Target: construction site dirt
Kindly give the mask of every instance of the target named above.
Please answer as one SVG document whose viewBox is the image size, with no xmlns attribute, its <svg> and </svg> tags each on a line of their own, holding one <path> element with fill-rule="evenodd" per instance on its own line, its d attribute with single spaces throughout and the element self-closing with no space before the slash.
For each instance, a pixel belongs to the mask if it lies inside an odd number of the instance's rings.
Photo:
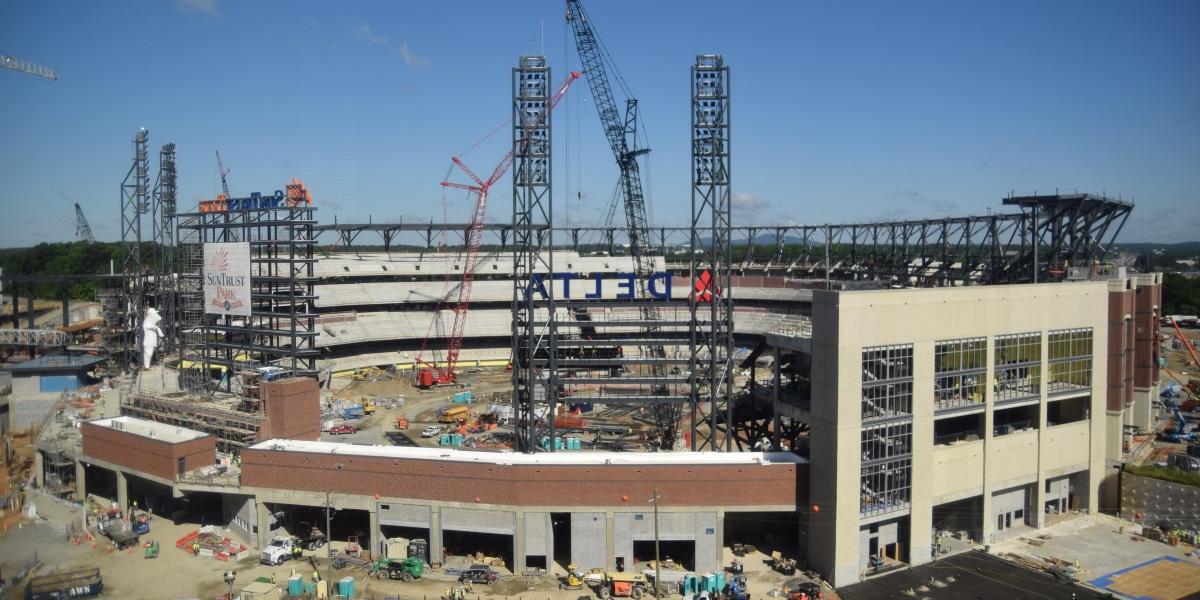
<svg viewBox="0 0 1200 600">
<path fill-rule="evenodd" d="M 311 582 L 314 574 L 327 581 L 353 577 L 361 598 L 400 598 L 428 600 L 443 598 L 458 582 L 460 571 L 474 564 L 472 557 L 450 556 L 442 569 L 425 571 L 421 578 L 410 582 L 380 579 L 361 568 L 331 568 L 328 558 L 331 548 L 335 555 L 344 551 L 347 543 L 339 540 L 314 551 L 304 551 L 301 560 L 290 560 L 276 566 L 260 564 L 257 551 L 250 550 L 239 559 L 222 560 L 193 554 L 188 545 L 177 549 L 176 542 L 199 529 L 201 523 L 174 522 L 158 515 L 150 520 L 150 532 L 141 538 L 142 546 L 118 551 L 105 537 L 75 542 L 68 540 L 68 523 L 78 519 L 79 507 L 36 492 L 28 498 L 39 514 L 35 520 L 0 536 L 0 567 L 6 575 L 37 563 L 43 572 L 53 569 L 64 571 L 86 567 L 99 567 L 104 583 L 104 597 L 144 600 L 221 597 L 230 590 L 222 575 L 229 570 L 235 572 L 234 592 L 262 577 L 284 589 L 293 573 Z M 502 597 L 514 600 L 577 600 L 581 595 L 596 596 L 588 590 L 559 590 L 559 575 L 515 576 L 503 567 L 496 567 L 499 577 L 494 584 L 473 584 L 467 598 Z M 740 557 L 751 597 L 775 596 L 785 583 L 796 580 L 771 570 L 768 556 L 759 551 Z M 155 558 L 145 558 L 145 547 L 156 540 L 162 549 Z M 726 565 L 736 557 L 728 547 L 724 551 Z M 834 592 L 827 589 L 823 598 L 839 598 Z"/>
</svg>

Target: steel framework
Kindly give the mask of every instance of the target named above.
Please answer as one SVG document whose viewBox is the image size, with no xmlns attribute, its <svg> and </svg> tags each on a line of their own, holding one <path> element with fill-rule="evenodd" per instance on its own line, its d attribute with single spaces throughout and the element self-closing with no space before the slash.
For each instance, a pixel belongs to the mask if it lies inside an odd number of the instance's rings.
<svg viewBox="0 0 1200 600">
<path fill-rule="evenodd" d="M 153 238 L 156 244 L 158 256 L 154 266 L 154 289 L 157 308 L 162 318 L 160 327 L 164 333 L 162 350 L 164 354 L 174 352 L 178 335 L 177 326 L 175 244 L 175 220 L 177 200 L 175 143 L 167 143 L 160 147 L 158 177 L 154 188 L 152 210 Z"/>
<path fill-rule="evenodd" d="M 133 161 L 120 187 L 121 239 L 124 249 L 121 267 L 122 278 L 120 294 L 108 301 L 107 308 L 116 314 L 106 315 L 105 345 L 108 349 L 110 370 L 127 372 L 141 347 L 141 326 L 145 305 L 144 289 L 145 273 L 141 252 L 142 235 L 141 216 L 149 211 L 148 191 L 148 171 L 149 167 L 147 149 L 149 135 L 147 130 L 141 129 L 133 137 Z"/>
<path fill-rule="evenodd" d="M 693 450 L 731 450 L 733 413 L 733 306 L 731 290 L 731 163 L 730 74 L 720 55 L 698 55 L 691 71 L 692 185 L 689 280 L 696 283 L 689 298 L 691 446 Z M 721 424 L 728 429 L 723 442 L 717 439 Z M 700 429 L 698 421 L 707 419 L 708 427 Z"/>
<path fill-rule="evenodd" d="M 74 202 L 76 227 L 76 237 L 77 241 L 82 241 L 88 244 L 94 243 L 94 236 L 89 224 L 79 204 Z"/>
<path fill-rule="evenodd" d="M 542 438 L 554 438 L 553 418 L 538 419 L 538 404 L 548 407 L 544 417 L 557 411 L 558 390 L 555 384 L 557 367 L 557 335 L 553 286 L 542 296 L 535 293 L 535 276 L 540 271 L 553 274 L 553 254 L 547 251 L 553 244 L 552 231 L 548 228 L 553 223 L 551 153 L 551 121 L 546 117 L 550 95 L 550 69 L 543 56 L 522 56 L 512 72 L 513 204 L 512 230 L 517 238 L 512 246 L 514 269 L 512 305 L 512 328 L 513 388 L 515 447 L 520 452 L 535 452 Z M 550 317 L 539 326 L 537 318 L 539 312 Z M 478 236 L 482 231 L 472 230 Z"/>
<path fill-rule="evenodd" d="M 185 388 L 193 390 L 210 387 L 207 371 L 215 367 L 224 367 L 233 371 L 270 365 L 285 368 L 302 377 L 316 375 L 314 264 L 314 209 L 304 185 L 294 179 L 285 192 L 277 191 L 274 198 L 255 195 L 248 198 L 217 200 L 224 209 L 179 214 L 179 239 L 185 242 L 185 264 L 181 267 L 180 285 L 185 314 L 182 357 L 195 367 L 184 371 L 200 371 L 200 376 L 184 377 Z M 251 255 L 251 316 L 247 318 L 202 314 L 203 272 L 201 256 L 203 243 L 248 241 Z M 225 378 L 225 390 L 231 389 L 230 378 Z"/>
<path fill-rule="evenodd" d="M 50 330 L 24 329 L 0 329 L 0 346 L 25 346 L 42 348 L 53 347 L 64 347 L 70 342 L 70 336 L 65 332 Z"/>
<path fill-rule="evenodd" d="M 1062 265 L 1089 265 L 1104 258 L 1132 211 L 1133 203 L 1089 194 L 1053 195 L 1004 198 L 1005 204 L 1018 207 L 1017 212 L 932 219 L 820 225 L 749 225 L 730 227 L 731 248 L 739 270 L 790 276 L 883 282 L 922 287 L 936 286 L 1035 282 L 1062 279 Z M 466 224 L 400 223 L 332 224 L 316 225 L 315 232 L 337 235 L 339 249 L 351 249 L 362 233 L 378 234 L 385 250 L 401 247 L 431 251 L 441 230 L 464 233 Z M 598 227 L 554 227 L 556 248 L 579 251 L 600 250 L 619 256 L 628 240 L 624 226 Z M 668 259 L 670 268 L 682 272 L 689 263 L 686 257 L 674 262 L 689 247 L 690 227 L 652 227 L 650 231 L 655 249 Z M 484 246 L 508 250 L 516 238 L 512 224 L 484 224 Z"/>
</svg>

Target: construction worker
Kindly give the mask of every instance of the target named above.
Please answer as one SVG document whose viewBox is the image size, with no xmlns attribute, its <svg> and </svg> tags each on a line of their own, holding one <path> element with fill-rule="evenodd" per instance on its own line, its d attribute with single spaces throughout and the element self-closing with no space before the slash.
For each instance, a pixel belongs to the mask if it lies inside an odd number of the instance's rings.
<svg viewBox="0 0 1200 600">
<path fill-rule="evenodd" d="M 318 571 L 314 570 L 312 574 L 312 580 L 315 584 L 316 583 L 320 581 L 320 577 Z"/>
<path fill-rule="evenodd" d="M 191 548 L 192 548 L 193 555 L 198 556 L 200 549 L 200 545 L 197 541 L 193 541 Z"/>
<path fill-rule="evenodd" d="M 289 574 L 289 580 L 294 579 L 297 575 L 297 573 L 295 567 L 292 567 Z"/>
<path fill-rule="evenodd" d="M 294 544 L 291 549 L 293 559 L 298 560 L 302 558 L 302 547 L 298 544 Z"/>
</svg>

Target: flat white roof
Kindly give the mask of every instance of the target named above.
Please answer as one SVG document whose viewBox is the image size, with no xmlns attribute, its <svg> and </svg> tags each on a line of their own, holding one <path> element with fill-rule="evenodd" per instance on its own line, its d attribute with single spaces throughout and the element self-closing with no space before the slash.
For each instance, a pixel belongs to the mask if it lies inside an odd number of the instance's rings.
<svg viewBox="0 0 1200 600">
<path fill-rule="evenodd" d="M 108 428 L 152 439 L 160 440 L 172 444 L 185 442 L 204 437 L 208 434 L 190 429 L 169 425 L 129 416 L 119 417 L 90 421 L 89 424 Z"/>
<path fill-rule="evenodd" d="M 804 464 L 809 461 L 788 452 L 621 452 L 569 451 L 526 454 L 509 451 L 489 452 L 454 449 L 388 446 L 368 446 L 343 443 L 273 439 L 253 445 L 251 449 L 291 452 L 457 462 L 470 462 L 501 465 L 698 465 L 741 465 Z"/>
</svg>

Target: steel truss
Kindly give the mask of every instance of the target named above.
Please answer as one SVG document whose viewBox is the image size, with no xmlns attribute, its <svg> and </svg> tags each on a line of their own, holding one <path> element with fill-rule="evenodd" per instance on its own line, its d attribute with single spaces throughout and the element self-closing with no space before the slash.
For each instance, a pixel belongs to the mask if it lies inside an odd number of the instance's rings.
<svg viewBox="0 0 1200 600">
<path fill-rule="evenodd" d="M 557 332 L 555 314 L 555 297 L 552 287 L 544 294 L 535 293 L 534 274 L 542 270 L 553 274 L 552 231 L 547 228 L 553 221 L 551 186 L 552 182 L 551 122 L 547 117 L 550 94 L 550 69 L 543 56 L 522 56 L 512 72 L 513 200 L 512 230 L 517 237 L 512 247 L 514 270 L 512 305 L 512 340 L 515 449 L 522 452 L 535 452 L 539 446 L 546 447 L 541 440 L 555 438 L 553 417 L 558 404 L 557 368 Z M 538 406 L 546 407 L 541 419 L 538 414 Z M 543 364 L 535 364 L 535 357 L 543 359 Z M 544 317 L 539 324 L 537 317 L 539 313 Z"/>
<path fill-rule="evenodd" d="M 141 129 L 134 135 L 132 163 L 120 187 L 121 239 L 124 249 L 121 266 L 122 279 L 120 293 L 113 299 L 108 308 L 114 313 L 106 316 L 104 342 L 108 350 L 110 371 L 127 373 L 134 359 L 141 351 L 142 332 L 141 327 L 145 306 L 145 274 L 141 252 L 142 233 L 141 216 L 149 211 L 148 192 L 148 171 L 149 167 L 147 149 L 149 135 L 147 130 Z"/>
<path fill-rule="evenodd" d="M 163 332 L 162 349 L 163 354 L 174 352 L 178 335 L 176 307 L 175 222 L 177 199 L 177 181 L 175 144 L 169 143 L 161 146 L 159 157 L 159 171 L 153 195 L 152 216 L 153 238 L 157 246 L 158 258 L 154 266 L 154 293 L 156 300 L 156 307 L 162 318 L 160 328 Z"/>
<path fill-rule="evenodd" d="M 184 264 L 181 268 L 179 284 L 185 316 L 181 357 L 203 368 L 184 371 L 200 371 L 201 377 L 184 377 L 185 388 L 195 391 L 209 384 L 208 369 L 223 366 L 233 371 L 270 365 L 284 368 L 302 376 L 316 376 L 315 320 L 314 263 L 314 208 L 306 202 L 293 199 L 304 197 L 305 191 L 289 184 L 286 204 L 251 209 L 179 214 L 179 238 L 184 244 Z M 251 316 L 247 318 L 204 314 L 196 299 L 202 304 L 203 285 L 202 248 L 204 243 L 248 241 L 251 255 Z M 258 205 L 251 198 L 235 199 L 247 205 Z M 226 378 L 226 391 L 230 389 L 230 378 Z"/>
<path fill-rule="evenodd" d="M 692 216 L 690 232 L 688 280 L 696 283 L 689 297 L 691 446 L 693 450 L 732 450 L 732 436 L 729 426 L 723 441 L 717 439 L 720 427 L 733 423 L 733 305 L 731 293 L 731 171 L 730 74 L 720 55 L 698 55 L 691 72 L 692 184 Z M 708 427 L 698 427 L 702 420 L 707 421 Z"/>
<path fill-rule="evenodd" d="M 0 329 L 0 347 L 7 346 L 16 346 L 42 348 L 64 347 L 70 342 L 70 336 L 65 332 L 49 330 L 25 329 Z"/>
<path fill-rule="evenodd" d="M 1105 257 L 1134 207 L 1128 202 L 1087 194 L 1011 197 L 1003 203 L 1020 207 L 1020 212 L 947 218 L 867 223 L 814 225 L 751 225 L 730 227 L 730 242 L 740 270 L 797 277 L 830 278 L 836 280 L 871 280 L 916 286 L 934 286 L 1033 282 L 1062 279 L 1062 265 L 1088 265 Z M 433 250 L 441 230 L 465 234 L 466 224 L 398 223 L 337 224 L 316 225 L 315 232 L 337 235 L 339 249 L 350 249 L 364 231 L 380 235 L 387 251 L 399 247 L 422 251 Z M 553 227 L 557 248 L 578 251 L 600 250 L 619 256 L 628 240 L 625 227 Z M 689 247 L 690 227 L 651 227 L 651 241 L 673 270 L 684 271 L 688 260 L 671 253 Z M 485 224 L 485 247 L 508 250 L 516 241 L 513 224 Z"/>
</svg>

